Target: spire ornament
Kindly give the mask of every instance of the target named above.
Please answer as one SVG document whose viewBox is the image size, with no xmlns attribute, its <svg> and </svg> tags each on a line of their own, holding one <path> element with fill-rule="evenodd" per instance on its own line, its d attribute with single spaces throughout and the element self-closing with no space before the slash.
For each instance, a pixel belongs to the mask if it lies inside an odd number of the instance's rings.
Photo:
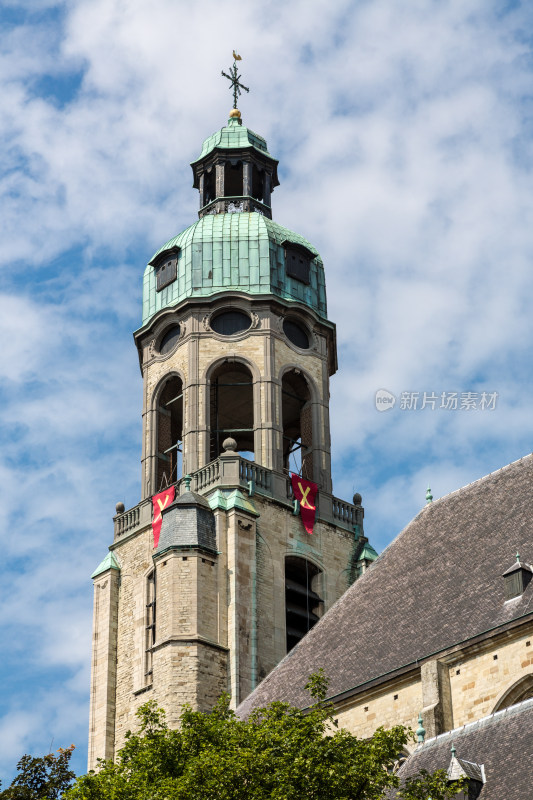
<svg viewBox="0 0 533 800">
<path fill-rule="evenodd" d="M 249 88 L 243 85 L 240 81 L 241 75 L 238 74 L 237 65 L 237 61 L 243 60 L 241 56 L 237 54 L 234 49 L 233 55 L 234 60 L 233 65 L 229 70 L 229 74 L 222 70 L 221 75 L 231 81 L 230 88 L 233 92 L 234 101 L 233 108 L 237 110 L 237 100 L 241 93 L 241 88 L 248 93 L 249 92 Z"/>
<path fill-rule="evenodd" d="M 418 727 L 416 731 L 417 740 L 418 744 L 424 744 L 426 731 L 423 726 L 422 714 L 420 712 L 418 719 Z"/>
</svg>

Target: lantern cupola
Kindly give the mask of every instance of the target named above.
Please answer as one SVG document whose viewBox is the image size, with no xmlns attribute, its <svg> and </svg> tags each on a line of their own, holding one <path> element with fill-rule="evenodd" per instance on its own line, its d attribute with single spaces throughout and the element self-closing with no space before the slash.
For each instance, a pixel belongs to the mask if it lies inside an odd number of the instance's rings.
<svg viewBox="0 0 533 800">
<path fill-rule="evenodd" d="M 204 141 L 200 157 L 191 164 L 194 179 L 193 187 L 199 189 L 200 199 L 199 217 L 214 214 L 255 211 L 271 219 L 271 194 L 275 187 L 279 185 L 277 174 L 278 161 L 269 154 L 266 142 L 263 138 L 243 125 L 240 111 L 236 108 L 231 111 L 227 125 Z"/>
</svg>

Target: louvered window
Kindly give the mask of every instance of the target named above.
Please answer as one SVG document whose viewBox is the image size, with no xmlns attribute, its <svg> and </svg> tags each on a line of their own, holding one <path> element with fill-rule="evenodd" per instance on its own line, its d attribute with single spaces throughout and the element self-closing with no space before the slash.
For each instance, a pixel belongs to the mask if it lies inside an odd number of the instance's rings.
<svg viewBox="0 0 533 800">
<path fill-rule="evenodd" d="M 176 280 L 177 276 L 177 262 L 178 260 L 177 255 L 173 255 L 165 260 L 157 267 L 157 291 L 160 291 Z"/>
<path fill-rule="evenodd" d="M 306 284 L 310 284 L 310 267 L 311 261 L 314 257 L 312 253 L 304 248 L 293 244 L 285 243 L 285 262 L 287 275 L 296 279 Z"/>
<path fill-rule="evenodd" d="M 323 601 L 317 591 L 321 573 L 315 565 L 305 559 L 290 556 L 286 559 L 285 572 L 286 626 L 286 637 L 287 651 L 291 650 L 319 620 L 323 607 Z"/>
</svg>

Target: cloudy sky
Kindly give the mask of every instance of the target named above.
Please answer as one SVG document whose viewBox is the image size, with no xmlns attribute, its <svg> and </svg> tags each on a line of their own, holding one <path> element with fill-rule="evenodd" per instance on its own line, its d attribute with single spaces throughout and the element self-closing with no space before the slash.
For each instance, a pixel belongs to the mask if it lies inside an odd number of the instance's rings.
<svg viewBox="0 0 533 800">
<path fill-rule="evenodd" d="M 202 140 L 225 124 L 232 97 L 219 71 L 230 67 L 233 47 L 242 53 L 243 80 L 253 90 L 240 102 L 245 124 L 265 136 L 271 153 L 280 160 L 280 184 L 273 197 L 274 219 L 307 237 L 321 252 L 326 268 L 330 317 L 338 325 L 339 371 L 331 386 L 335 494 L 347 499 L 360 490 L 366 510 L 366 532 L 380 551 L 423 505 L 428 482 L 437 498 L 531 451 L 533 256 L 533 79 L 531 3 L 488 0 L 199 0 L 194 4 L 181 0 L 9 0 L 0 4 L 0 240 L 1 558 L 0 775 L 9 779 L 19 755 L 76 743 L 75 769 L 85 770 L 92 605 L 91 574 L 111 543 L 114 503 L 137 504 L 140 490 L 141 380 L 131 333 L 140 325 L 142 272 L 146 263 L 160 245 L 194 221 L 198 204 L 188 163 L 199 155 Z M 385 412 L 376 411 L 376 390 L 393 393 L 397 403 Z"/>
</svg>

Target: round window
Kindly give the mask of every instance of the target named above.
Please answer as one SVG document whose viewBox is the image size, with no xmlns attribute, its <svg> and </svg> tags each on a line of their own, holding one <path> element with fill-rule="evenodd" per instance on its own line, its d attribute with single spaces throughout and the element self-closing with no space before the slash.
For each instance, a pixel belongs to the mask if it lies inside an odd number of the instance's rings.
<svg viewBox="0 0 533 800">
<path fill-rule="evenodd" d="M 283 331 L 291 343 L 302 349 L 309 349 L 309 338 L 307 333 L 303 326 L 292 320 L 286 319 L 283 322 Z"/>
<path fill-rule="evenodd" d="M 170 352 L 174 347 L 179 339 L 180 333 L 180 326 L 177 324 L 169 328 L 163 337 L 160 343 L 159 348 L 159 352 L 162 354 L 166 354 Z"/>
<path fill-rule="evenodd" d="M 216 315 L 211 321 L 211 328 L 216 332 L 222 335 L 232 335 L 246 330 L 251 326 L 251 321 L 248 315 L 241 311 L 235 310 L 224 311 Z"/>
</svg>

